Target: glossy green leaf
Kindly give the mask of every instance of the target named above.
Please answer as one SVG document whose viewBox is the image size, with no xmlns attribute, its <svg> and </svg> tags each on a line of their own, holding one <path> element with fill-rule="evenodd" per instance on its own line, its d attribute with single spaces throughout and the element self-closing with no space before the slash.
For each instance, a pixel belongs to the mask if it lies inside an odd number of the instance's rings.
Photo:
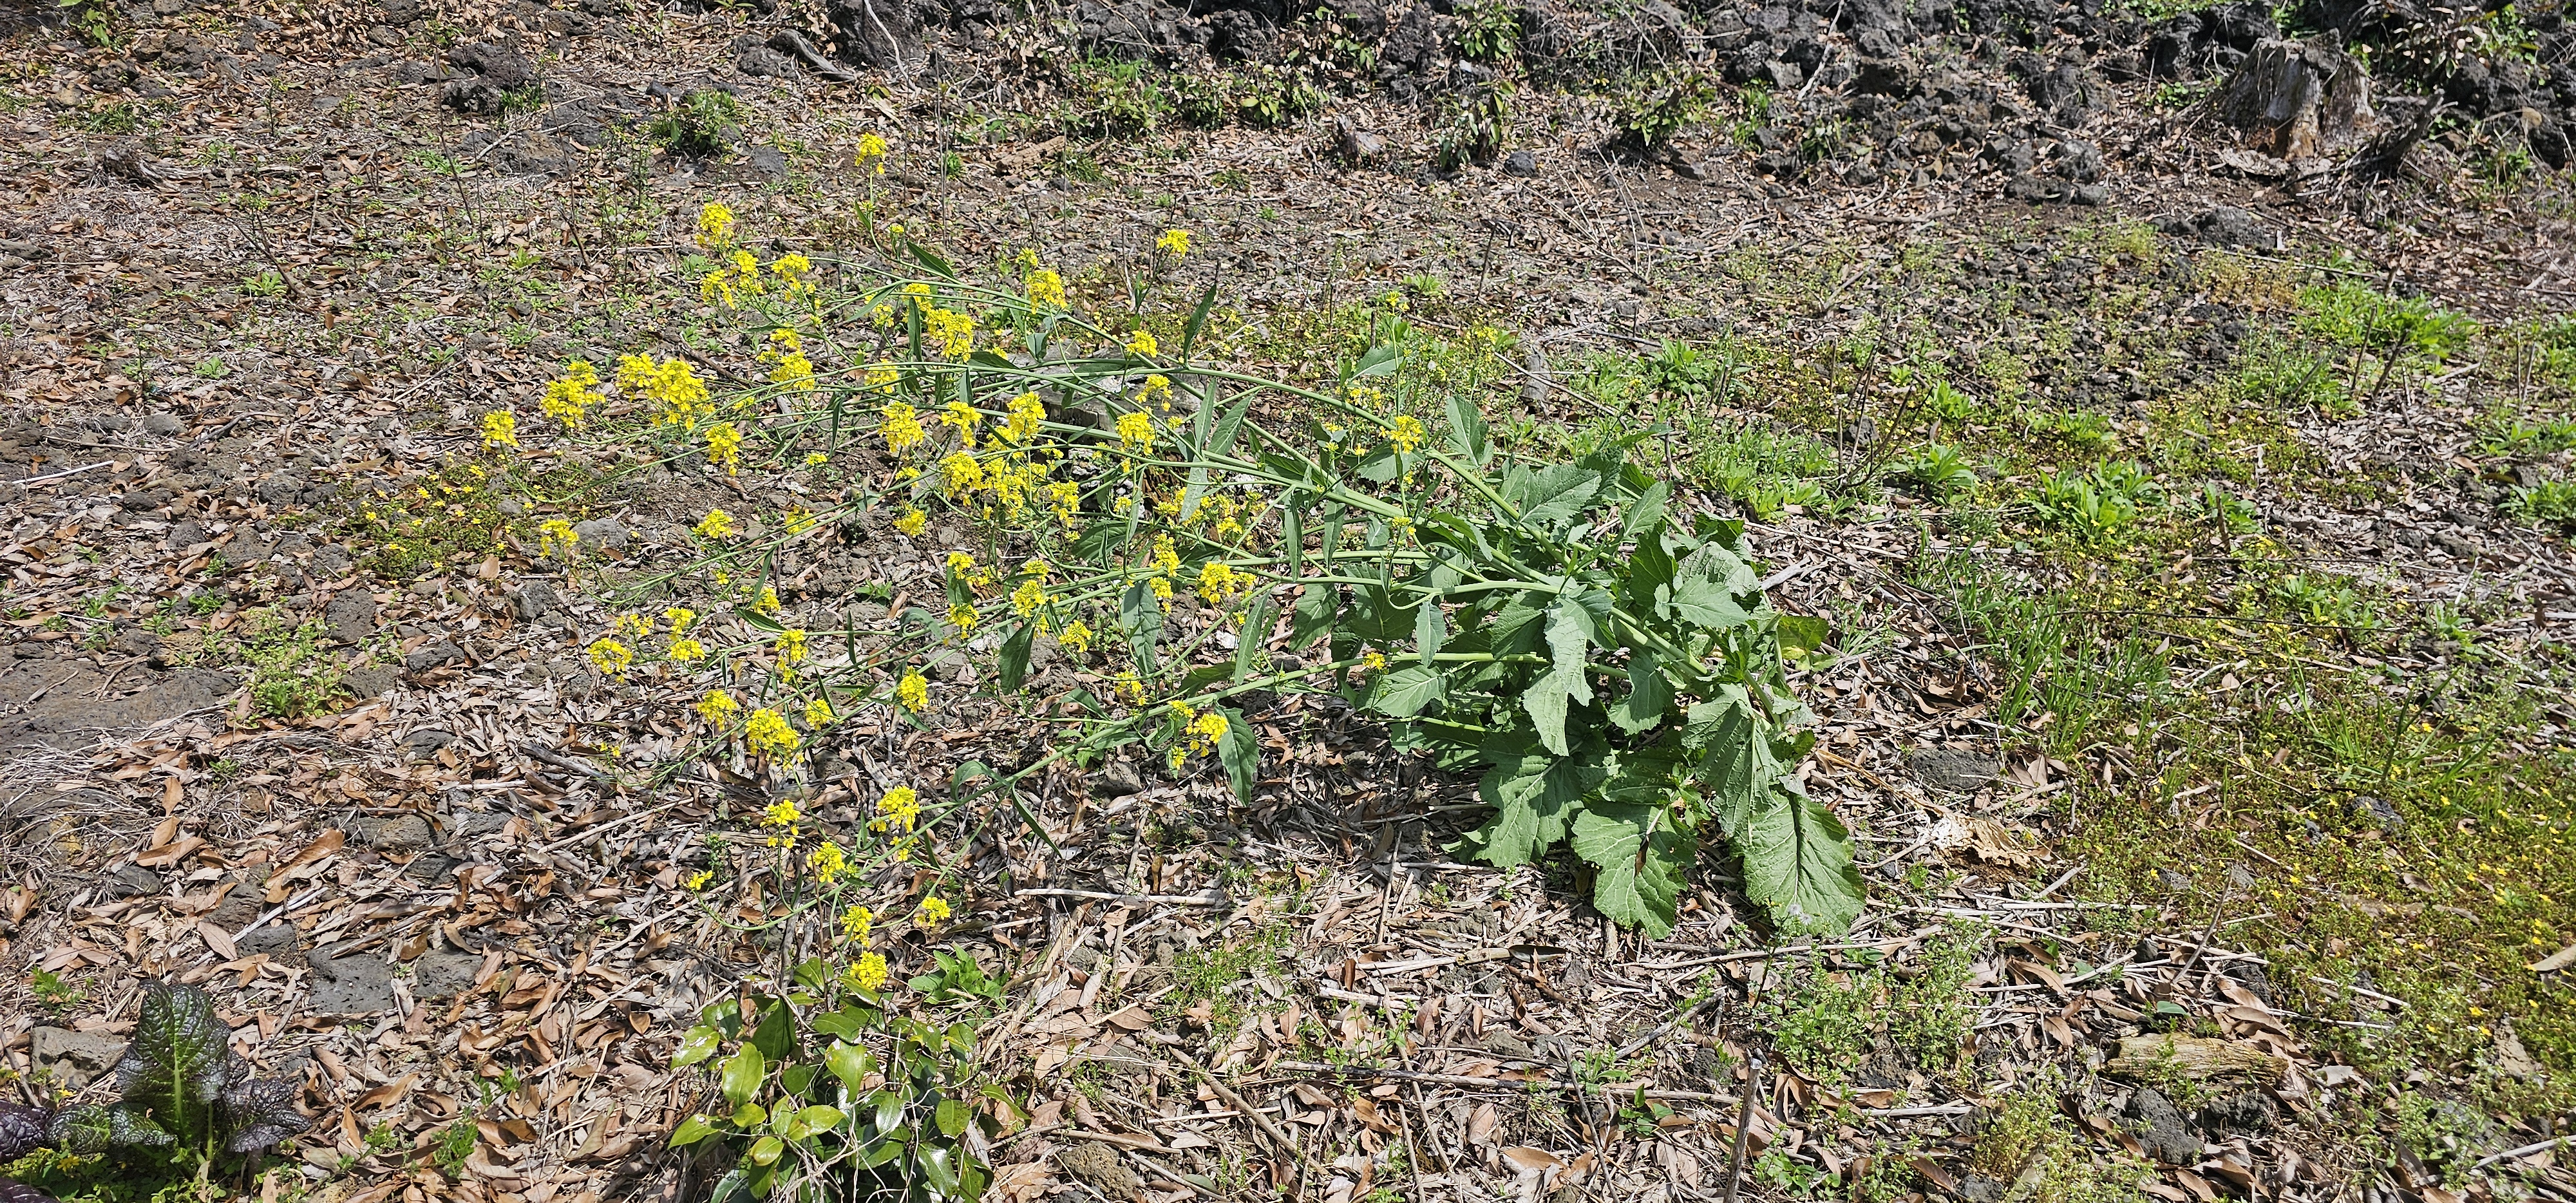
<svg viewBox="0 0 2576 1203">
<path fill-rule="evenodd" d="M 936 1110 L 935 1115 L 937 1127 L 944 1136 L 954 1139 L 963 1133 L 972 1117 L 971 1107 L 959 1100 L 950 1099 L 941 1101 Z"/>
<path fill-rule="evenodd" d="M 800 1114 L 800 1120 L 809 1129 L 815 1131 L 827 1131 L 838 1127 L 847 1117 L 839 1108 L 828 1105 L 818 1104 L 805 1107 Z"/>
<path fill-rule="evenodd" d="M 720 1091 L 729 1102 L 739 1105 L 750 1100 L 757 1091 L 765 1075 L 766 1063 L 759 1049 L 750 1044 L 744 1044 L 735 1055 L 723 1063 L 720 1075 Z"/>
<path fill-rule="evenodd" d="M 752 1144 L 748 1157 L 756 1165 L 766 1166 L 776 1162 L 785 1150 L 785 1144 L 779 1137 L 772 1135 L 763 1135 Z"/>
<path fill-rule="evenodd" d="M 698 1117 L 692 1116 L 680 1124 L 674 1131 L 667 1146 L 673 1148 L 684 1147 L 718 1134 L 719 1130 Z"/>
<path fill-rule="evenodd" d="M 784 1002 L 773 1000 L 766 1004 L 761 1013 L 761 1019 L 748 1042 L 771 1062 L 785 1061 L 791 1056 L 795 1043 L 795 1018 L 791 1010 Z"/>
<path fill-rule="evenodd" d="M 871 1051 L 850 1043 L 835 1041 L 824 1053 L 825 1063 L 830 1072 L 850 1091 L 855 1094 L 864 1088 L 862 1084 L 867 1076 L 876 1071 L 876 1059 Z"/>
</svg>

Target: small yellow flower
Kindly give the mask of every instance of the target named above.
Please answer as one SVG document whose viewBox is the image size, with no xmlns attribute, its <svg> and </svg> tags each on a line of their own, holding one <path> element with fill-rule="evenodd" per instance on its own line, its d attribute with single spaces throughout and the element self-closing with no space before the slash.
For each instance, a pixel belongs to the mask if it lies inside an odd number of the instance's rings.
<svg viewBox="0 0 2576 1203">
<path fill-rule="evenodd" d="M 972 630 L 979 619 L 973 607 L 962 601 L 951 605 L 948 614 L 949 623 L 961 634 Z"/>
<path fill-rule="evenodd" d="M 764 810 L 762 820 L 763 826 L 780 827 L 792 826 L 801 817 L 800 812 L 792 799 L 779 799 Z"/>
<path fill-rule="evenodd" d="M 1152 419 L 1142 412 L 1131 412 L 1120 415 L 1116 420 L 1115 428 L 1123 447 L 1132 452 L 1149 453 L 1155 440 Z"/>
<path fill-rule="evenodd" d="M 584 360 L 575 359 L 567 362 L 564 376 L 550 382 L 541 403 L 542 411 L 567 427 L 578 428 L 585 419 L 589 408 L 605 402 L 605 396 L 594 389 L 601 382 L 594 365 Z"/>
<path fill-rule="evenodd" d="M 1051 269 L 1039 269 L 1028 274 L 1026 283 L 1030 301 L 1033 308 L 1041 307 L 1059 309 L 1068 308 L 1068 297 L 1064 283 L 1059 273 Z"/>
<path fill-rule="evenodd" d="M 1093 631 L 1080 619 L 1067 623 L 1057 637 L 1059 645 L 1075 656 L 1086 654 L 1094 635 Z"/>
<path fill-rule="evenodd" d="M 970 493 L 984 482 L 986 474 L 981 464 L 969 452 L 959 451 L 948 455 L 939 462 L 944 491 L 952 496 L 962 492 Z"/>
<path fill-rule="evenodd" d="M 684 880 L 685 887 L 693 892 L 703 890 L 711 881 L 714 875 L 712 870 L 703 869 Z"/>
<path fill-rule="evenodd" d="M 909 786 L 899 786 L 888 789 L 878 802 L 876 808 L 881 817 L 877 825 L 881 829 L 888 828 L 908 832 L 916 827 L 920 813 L 917 792 Z"/>
<path fill-rule="evenodd" d="M 835 843 L 828 841 L 809 854 L 806 862 L 819 883 L 826 886 L 832 885 L 838 877 L 850 868 L 844 851 Z"/>
<path fill-rule="evenodd" d="M 1382 654 L 1377 650 L 1371 649 L 1362 653 L 1359 666 L 1363 671 L 1374 672 L 1383 670 L 1386 666 L 1387 662 Z"/>
<path fill-rule="evenodd" d="M 895 521 L 893 525 L 898 532 L 908 538 L 919 536 L 926 527 L 927 517 L 925 512 L 916 507 L 908 505 Z"/>
<path fill-rule="evenodd" d="M 818 451 L 808 453 L 803 462 L 807 467 L 819 467 L 829 463 L 831 457 L 826 453 Z"/>
<path fill-rule="evenodd" d="M 826 697 L 819 696 L 810 700 L 804 708 L 803 717 L 808 728 L 818 730 L 833 723 L 835 716 Z"/>
<path fill-rule="evenodd" d="M 898 683 L 895 694 L 897 702 L 907 711 L 916 713 L 925 708 L 928 700 L 928 688 L 926 679 L 919 672 L 908 670 Z"/>
<path fill-rule="evenodd" d="M 1189 723 L 1186 731 L 1206 748 L 1213 749 L 1226 735 L 1229 725 L 1225 715 L 1209 712 L 1200 715 Z"/>
<path fill-rule="evenodd" d="M 1035 392 L 1025 392 L 1009 400 L 1007 407 L 1008 417 L 999 434 L 1006 441 L 1017 444 L 1026 444 L 1035 439 L 1042 430 L 1045 414 L 1043 404 Z"/>
<path fill-rule="evenodd" d="M 706 431 L 709 462 L 725 469 L 729 475 L 737 471 L 743 434 L 732 422 L 717 423 Z"/>
<path fill-rule="evenodd" d="M 867 943 L 870 937 L 874 916 L 871 909 L 863 905 L 853 904 L 842 913 L 838 921 L 843 939 L 848 942 L 863 945 Z"/>
<path fill-rule="evenodd" d="M 1125 345 L 1125 349 L 1132 355 L 1139 357 L 1152 357 L 1158 353 L 1158 344 L 1152 332 L 1139 327 L 1133 331 L 1130 338 Z"/>
<path fill-rule="evenodd" d="M 774 586 L 764 584 L 758 596 L 750 605 L 753 610 L 764 615 L 774 615 L 783 607 Z"/>
<path fill-rule="evenodd" d="M 890 403 L 881 410 L 882 417 L 881 432 L 886 441 L 889 453 L 899 457 L 928 441 L 929 435 L 919 420 L 917 411 L 910 405 L 899 401 Z"/>
<path fill-rule="evenodd" d="M 622 676 L 632 664 L 633 656 L 631 649 L 616 640 L 603 638 L 588 646 L 587 655 L 601 673 L 611 676 Z"/>
<path fill-rule="evenodd" d="M 1113 697 L 1127 700 L 1140 705 L 1145 701 L 1145 688 L 1138 676 L 1132 671 L 1121 671 L 1113 682 Z"/>
<path fill-rule="evenodd" d="M 551 554 L 558 549 L 568 552 L 574 550 L 579 541 L 578 534 L 569 522 L 559 518 L 546 521 L 539 526 L 540 544 L 540 555 Z"/>
<path fill-rule="evenodd" d="M 913 921 L 917 927 L 927 929 L 950 918 L 952 913 L 948 903 L 934 894 L 923 898 L 915 915 Z"/>
<path fill-rule="evenodd" d="M 1157 250 L 1168 253 L 1176 260 L 1186 257 L 1190 250 L 1190 233 L 1187 229 L 1173 228 L 1164 231 L 1155 244 Z"/>
<path fill-rule="evenodd" d="M 673 662 L 684 665 L 691 664 L 706 658 L 707 652 L 702 643 L 694 638 L 681 637 L 672 639 L 665 654 Z"/>
<path fill-rule="evenodd" d="M 808 632 L 800 628 L 787 628 L 780 632 L 777 643 L 780 658 L 786 662 L 792 663 L 803 660 L 808 652 Z"/>
<path fill-rule="evenodd" d="M 1041 581 L 1033 579 L 1025 581 L 1012 592 L 1010 599 L 1015 615 L 1025 618 L 1043 607 L 1049 600 Z"/>
<path fill-rule="evenodd" d="M 886 960 L 882 954 L 874 952 L 866 952 L 844 972 L 846 982 L 857 989 L 872 995 L 883 989 L 889 976 Z"/>
<path fill-rule="evenodd" d="M 731 246 L 736 228 L 736 220 L 730 208 L 722 202 L 708 202 L 702 208 L 697 220 L 697 241 L 702 248 L 715 249 Z"/>
<path fill-rule="evenodd" d="M 854 159 L 854 166 L 881 176 L 885 171 L 885 161 L 888 155 L 888 143 L 879 135 L 871 130 L 860 135 Z"/>
<path fill-rule="evenodd" d="M 728 691 L 718 690 L 707 694 L 695 705 L 696 712 L 708 723 L 719 728 L 726 726 L 739 711 L 739 705 Z"/>
<path fill-rule="evenodd" d="M 664 610 L 663 617 L 669 624 L 671 633 L 675 637 L 686 632 L 697 616 L 695 611 L 686 607 L 671 607 Z"/>
<path fill-rule="evenodd" d="M 780 712 L 767 708 L 760 708 L 753 711 L 746 723 L 745 738 L 750 750 L 757 755 L 779 756 L 792 753 L 801 746 L 801 738 Z"/>
<path fill-rule="evenodd" d="M 1419 448 L 1427 433 L 1422 423 L 1410 416 L 1398 416 L 1386 428 L 1385 433 L 1389 441 L 1399 454 L 1411 454 Z"/>
<path fill-rule="evenodd" d="M 735 530 L 734 520 L 722 509 L 711 509 L 694 528 L 701 537 L 711 540 L 719 540 L 729 537 Z"/>
<path fill-rule="evenodd" d="M 962 580 L 972 574 L 976 566 L 976 561 L 971 554 L 960 551 L 951 551 L 945 559 L 946 570 L 952 576 Z"/>
<path fill-rule="evenodd" d="M 487 448 L 517 447 L 515 416 L 510 410 L 491 410 L 483 416 L 481 425 L 484 443 Z"/>
<path fill-rule="evenodd" d="M 1236 571 L 1230 564 L 1212 561 L 1202 566 L 1196 592 L 1204 600 L 1213 605 L 1223 605 L 1237 592 L 1249 587 L 1250 575 Z"/>
</svg>

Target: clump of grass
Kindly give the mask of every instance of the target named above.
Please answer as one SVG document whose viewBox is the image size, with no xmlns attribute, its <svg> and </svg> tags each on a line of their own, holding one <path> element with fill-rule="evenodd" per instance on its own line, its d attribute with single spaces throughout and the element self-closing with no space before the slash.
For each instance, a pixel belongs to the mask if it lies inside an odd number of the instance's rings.
<svg viewBox="0 0 2576 1203">
<path fill-rule="evenodd" d="M 292 623 L 272 609 L 259 609 L 247 613 L 244 635 L 227 651 L 251 668 L 248 690 L 255 709 L 264 716 L 287 719 L 303 718 L 330 709 L 340 697 L 343 670 L 321 646 L 326 629 L 319 621 Z"/>
<path fill-rule="evenodd" d="M 2061 1111 L 2056 1098 L 2058 1079 L 2051 1073 L 2025 1080 L 2022 1087 L 1984 1114 L 1969 1166 L 1981 1175 L 2010 1184 L 2029 1183 L 2007 1189 L 2014 1196 L 2071 1203 L 2132 1203 L 2143 1200 L 2142 1185 L 2153 1180 L 2154 1172 L 2145 1163 L 2125 1153 L 2098 1160 Z"/>
<path fill-rule="evenodd" d="M 1983 928 L 1952 924 L 1933 937 L 1902 973 L 1894 964 L 1881 963 L 1854 970 L 1832 971 L 1812 961 L 1791 969 L 1788 985 L 1763 1003 L 1762 1018 L 1781 1057 L 1803 1075 L 1830 1085 L 1843 1083 L 1881 1038 L 1917 1062 L 1944 1071 L 1955 1058 L 1973 1020 L 1967 990 L 1976 957 L 1989 935 Z"/>
</svg>

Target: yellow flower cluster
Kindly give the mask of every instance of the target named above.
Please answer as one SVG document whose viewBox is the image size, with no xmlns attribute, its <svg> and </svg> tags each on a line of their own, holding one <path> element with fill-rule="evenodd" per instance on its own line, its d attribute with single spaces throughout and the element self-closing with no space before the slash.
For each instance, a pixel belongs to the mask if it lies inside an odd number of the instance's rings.
<svg viewBox="0 0 2576 1203">
<path fill-rule="evenodd" d="M 729 207 L 721 202 L 708 202 L 701 209 L 696 222 L 696 237 L 700 246 L 709 249 L 728 247 L 733 243 L 736 227 L 736 219 Z"/>
<path fill-rule="evenodd" d="M 731 516 L 721 509 L 711 509 L 693 529 L 701 537 L 711 540 L 720 540 L 728 537 L 737 529 Z"/>
<path fill-rule="evenodd" d="M 1045 417 L 1044 405 L 1035 392 L 1022 392 L 1007 403 L 1007 419 L 997 434 L 1005 442 L 1024 445 L 1031 442 L 1041 433 Z"/>
<path fill-rule="evenodd" d="M 949 919 L 952 913 L 949 903 L 935 895 L 927 895 L 922 900 L 913 918 L 915 926 L 926 930 Z"/>
<path fill-rule="evenodd" d="M 609 676 L 622 677 L 633 663 L 633 651 L 627 646 L 614 639 L 602 638 L 588 646 L 587 655 L 598 671 Z"/>
<path fill-rule="evenodd" d="M 508 409 L 488 411 L 483 417 L 481 424 L 484 444 L 488 448 L 517 447 L 515 415 Z"/>
<path fill-rule="evenodd" d="M 946 309 L 934 305 L 924 309 L 922 326 L 924 340 L 944 357 L 962 359 L 973 353 L 976 323 L 972 315 L 963 311 Z"/>
<path fill-rule="evenodd" d="M 705 383 L 697 377 L 686 360 L 676 357 L 657 362 L 648 355 L 627 355 L 620 358 L 614 384 L 631 397 L 638 397 L 659 407 L 654 419 L 658 424 L 680 425 L 694 429 L 698 422 L 716 412 Z"/>
<path fill-rule="evenodd" d="M 919 420 L 918 412 L 909 404 L 898 401 L 887 404 L 881 411 L 882 420 L 881 431 L 891 454 L 899 458 L 927 442 L 930 436 Z"/>
<path fill-rule="evenodd" d="M 792 754 L 801 746 L 801 737 L 778 711 L 764 707 L 753 711 L 745 723 L 745 741 L 755 755 L 777 757 Z"/>
<path fill-rule="evenodd" d="M 1397 416 L 1384 430 L 1390 443 L 1399 454 L 1411 454 L 1421 446 L 1427 434 L 1424 424 L 1410 416 Z"/>
<path fill-rule="evenodd" d="M 729 726 L 732 720 L 740 711 L 739 705 L 731 694 L 724 690 L 716 690 L 708 693 L 696 704 L 695 709 L 702 719 L 720 730 Z"/>
<path fill-rule="evenodd" d="M 1084 621 L 1078 619 L 1068 623 L 1057 636 L 1058 642 L 1068 653 L 1077 656 L 1086 654 L 1095 634 Z"/>
<path fill-rule="evenodd" d="M 550 555 L 559 549 L 565 552 L 571 552 L 579 542 L 579 535 L 569 522 L 559 517 L 541 523 L 539 529 L 539 552 L 541 556 Z"/>
<path fill-rule="evenodd" d="M 883 176 L 889 148 L 886 140 L 871 130 L 862 134 L 858 140 L 853 166 Z"/>
<path fill-rule="evenodd" d="M 876 829 L 910 832 L 917 827 L 920 814 L 919 800 L 915 790 L 907 786 L 899 786 L 889 789 L 879 800 L 876 807 L 879 817 L 873 825 Z"/>
<path fill-rule="evenodd" d="M 869 942 L 874 920 L 873 911 L 865 905 L 853 904 L 843 911 L 838 921 L 842 937 L 845 941 L 863 946 Z"/>
<path fill-rule="evenodd" d="M 1129 354 L 1142 358 L 1158 355 L 1159 346 L 1155 336 L 1149 331 L 1138 327 L 1132 333 L 1125 347 Z"/>
<path fill-rule="evenodd" d="M 830 886 L 850 868 L 846 855 L 836 843 L 827 842 L 808 855 L 807 863 L 819 884 Z"/>
<path fill-rule="evenodd" d="M 1187 229 L 1174 228 L 1165 230 L 1156 241 L 1156 250 L 1168 253 L 1175 259 L 1183 258 L 1189 253 L 1191 236 Z"/>
<path fill-rule="evenodd" d="M 821 695 L 809 700 L 804 709 L 803 716 L 808 729 L 819 730 L 836 720 L 827 698 Z"/>
<path fill-rule="evenodd" d="M 799 336 L 793 330 L 779 329 L 770 336 L 771 347 L 762 353 L 761 359 L 773 365 L 768 379 L 795 392 L 810 392 L 815 388 L 813 364 L 803 352 Z"/>
<path fill-rule="evenodd" d="M 928 701 L 928 688 L 926 679 L 919 672 L 908 670 L 898 683 L 895 694 L 898 704 L 907 711 L 917 713 L 925 708 Z"/>
<path fill-rule="evenodd" d="M 918 507 L 907 505 L 893 523 L 896 530 L 907 538 L 918 537 L 927 526 L 927 514 Z"/>
<path fill-rule="evenodd" d="M 1116 419 L 1115 430 L 1124 448 L 1129 451 L 1140 454 L 1151 452 L 1154 441 L 1154 427 L 1151 418 L 1140 412 L 1130 412 L 1121 415 Z"/>
<path fill-rule="evenodd" d="M 1250 574 L 1241 572 L 1224 562 L 1210 561 L 1202 567 L 1198 579 L 1197 594 L 1211 605 L 1225 605 L 1237 595 L 1250 588 L 1254 579 Z"/>
<path fill-rule="evenodd" d="M 742 297 L 763 295 L 766 290 L 758 260 L 748 250 L 735 250 L 728 259 L 701 280 L 700 294 L 703 300 L 715 301 L 730 309 L 738 306 Z"/>
<path fill-rule="evenodd" d="M 1032 308 L 1068 309 L 1069 305 L 1066 287 L 1059 273 L 1051 269 L 1039 269 L 1029 273 L 1026 279 L 1027 292 Z"/>
<path fill-rule="evenodd" d="M 1189 756 L 1213 751 L 1229 730 L 1229 723 L 1223 714 L 1212 712 L 1201 713 L 1186 703 L 1174 700 L 1169 706 L 1175 716 L 1183 721 L 1179 737 L 1166 754 L 1167 764 L 1174 770 L 1181 768 Z"/>
<path fill-rule="evenodd" d="M 843 977 L 846 984 L 872 995 L 882 989 L 889 976 L 888 966 L 885 957 L 880 953 L 871 951 L 864 954 L 844 971 Z"/>
<path fill-rule="evenodd" d="M 589 408 L 606 403 L 606 396 L 595 389 L 601 381 L 593 364 L 585 360 L 575 359 L 566 363 L 563 376 L 549 382 L 540 404 L 543 412 L 568 428 L 577 428 L 585 421 Z"/>
<path fill-rule="evenodd" d="M 733 422 L 719 422 L 706 430 L 709 463 L 724 468 L 729 475 L 737 473 L 743 434 Z"/>
</svg>

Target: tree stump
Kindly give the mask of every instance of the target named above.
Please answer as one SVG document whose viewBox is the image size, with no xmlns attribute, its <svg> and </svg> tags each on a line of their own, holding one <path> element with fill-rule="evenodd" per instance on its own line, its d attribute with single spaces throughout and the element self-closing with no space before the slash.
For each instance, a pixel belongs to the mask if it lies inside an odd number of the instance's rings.
<svg viewBox="0 0 2576 1203">
<path fill-rule="evenodd" d="M 2260 41 L 2227 81 L 2215 104 L 2220 119 L 2249 133 L 2248 144 L 2284 161 L 2312 158 L 2362 142 L 2379 126 L 2372 107 L 2368 74 L 2360 63 L 2333 45 L 2274 39 Z"/>
</svg>

